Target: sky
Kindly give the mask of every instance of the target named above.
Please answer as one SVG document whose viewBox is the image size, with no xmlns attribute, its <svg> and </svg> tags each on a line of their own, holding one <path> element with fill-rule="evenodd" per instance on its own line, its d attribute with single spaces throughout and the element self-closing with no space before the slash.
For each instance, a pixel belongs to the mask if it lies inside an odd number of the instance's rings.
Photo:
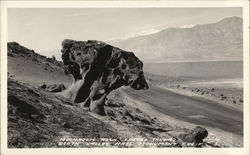
<svg viewBox="0 0 250 155">
<path fill-rule="evenodd" d="M 8 8 L 8 42 L 15 41 L 24 46 L 35 51 L 40 54 L 47 56 L 55 55 L 60 61 L 60 55 L 61 43 L 63 39 L 86 40 L 97 40 L 108 41 L 116 39 L 123 39 L 140 35 L 151 34 L 170 27 L 180 27 L 184 28 L 199 24 L 214 23 L 219 21 L 224 18 L 233 16 L 242 17 L 242 8 L 76 8 L 72 9 L 68 8 Z"/>
</svg>

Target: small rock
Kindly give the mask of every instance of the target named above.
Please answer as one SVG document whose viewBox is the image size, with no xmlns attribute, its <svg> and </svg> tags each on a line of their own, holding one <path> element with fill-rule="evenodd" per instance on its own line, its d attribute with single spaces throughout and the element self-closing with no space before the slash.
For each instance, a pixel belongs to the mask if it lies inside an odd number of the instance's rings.
<svg viewBox="0 0 250 155">
<path fill-rule="evenodd" d="M 66 89 L 64 85 L 62 84 L 56 85 L 58 84 L 52 84 L 54 85 L 49 85 L 46 90 L 52 92 L 60 92 Z"/>
<path fill-rule="evenodd" d="M 71 128 L 71 126 L 67 123 L 63 123 L 63 125 L 62 126 L 66 128 Z"/>
<path fill-rule="evenodd" d="M 119 103 L 114 100 L 110 99 L 109 99 L 105 102 L 106 106 L 111 107 L 120 107 Z"/>
<path fill-rule="evenodd" d="M 153 123 L 154 124 L 159 122 L 157 118 L 155 117 L 151 119 L 151 123 Z"/>
<path fill-rule="evenodd" d="M 204 139 L 208 136 L 208 132 L 205 128 L 198 126 L 193 130 L 192 130 L 188 133 L 187 134 L 183 134 L 179 135 L 179 138 L 183 141 L 189 143 L 194 143 L 196 144 L 203 143 L 203 139 Z"/>
<path fill-rule="evenodd" d="M 142 113 L 142 111 L 138 108 L 134 109 L 139 113 Z"/>
<path fill-rule="evenodd" d="M 227 97 L 225 96 L 221 96 L 221 100 L 227 99 Z"/>
<path fill-rule="evenodd" d="M 45 84 L 40 84 L 39 87 L 41 89 L 46 89 L 47 85 Z"/>
<path fill-rule="evenodd" d="M 117 117 L 115 112 L 110 110 L 108 110 L 107 112 L 107 116 L 108 115 L 112 117 L 116 117 L 115 118 Z"/>
</svg>

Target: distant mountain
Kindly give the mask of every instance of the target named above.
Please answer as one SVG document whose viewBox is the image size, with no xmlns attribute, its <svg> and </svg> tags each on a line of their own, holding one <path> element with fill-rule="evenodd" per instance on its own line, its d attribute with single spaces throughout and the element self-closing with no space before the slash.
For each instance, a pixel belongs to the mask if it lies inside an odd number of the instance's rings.
<svg viewBox="0 0 250 155">
<path fill-rule="evenodd" d="M 207 24 L 201 25 L 197 25 L 193 27 L 189 28 L 168 28 L 161 31 L 153 34 L 130 38 L 123 40 L 118 40 L 109 43 L 122 49 L 135 52 L 136 55 L 145 62 L 157 62 L 180 61 L 203 61 L 226 60 L 243 60 L 243 22 L 242 18 L 236 17 L 230 17 L 222 20 L 216 23 Z"/>
</svg>

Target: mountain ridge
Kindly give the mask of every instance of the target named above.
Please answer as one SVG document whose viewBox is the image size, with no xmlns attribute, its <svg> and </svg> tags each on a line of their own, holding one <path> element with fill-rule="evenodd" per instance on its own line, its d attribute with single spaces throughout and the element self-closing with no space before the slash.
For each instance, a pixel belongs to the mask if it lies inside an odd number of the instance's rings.
<svg viewBox="0 0 250 155">
<path fill-rule="evenodd" d="M 189 28 L 168 28 L 156 33 L 127 39 L 125 40 L 110 43 L 114 45 L 125 50 L 132 51 L 136 53 L 140 58 L 146 62 L 160 62 L 177 61 L 181 61 L 214 60 L 242 60 L 243 56 L 243 36 L 242 27 L 243 19 L 239 17 L 227 17 L 215 23 L 205 24 L 199 25 Z"/>
</svg>

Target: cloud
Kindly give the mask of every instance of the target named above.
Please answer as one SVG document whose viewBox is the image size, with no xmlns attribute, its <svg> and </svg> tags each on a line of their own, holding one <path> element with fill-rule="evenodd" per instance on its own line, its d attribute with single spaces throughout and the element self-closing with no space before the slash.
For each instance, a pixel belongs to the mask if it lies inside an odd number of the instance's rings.
<svg viewBox="0 0 250 155">
<path fill-rule="evenodd" d="M 133 38 L 134 37 L 147 35 L 156 33 L 160 31 L 160 30 L 153 29 L 149 29 L 149 30 L 142 31 L 137 33 L 132 33 L 128 35 L 127 34 L 124 38 L 123 36 L 123 39 Z"/>
<path fill-rule="evenodd" d="M 180 26 L 180 28 L 191 28 L 197 25 L 195 24 L 190 24 L 186 25 Z"/>
<path fill-rule="evenodd" d="M 153 34 L 161 31 L 162 30 L 152 29 L 154 28 L 146 30 L 139 32 L 133 33 L 123 36 L 125 37 L 117 38 L 111 38 L 105 41 L 115 41 L 120 40 L 118 41 L 123 40 L 125 40 L 129 38 L 132 38 L 141 36 Z"/>
</svg>

